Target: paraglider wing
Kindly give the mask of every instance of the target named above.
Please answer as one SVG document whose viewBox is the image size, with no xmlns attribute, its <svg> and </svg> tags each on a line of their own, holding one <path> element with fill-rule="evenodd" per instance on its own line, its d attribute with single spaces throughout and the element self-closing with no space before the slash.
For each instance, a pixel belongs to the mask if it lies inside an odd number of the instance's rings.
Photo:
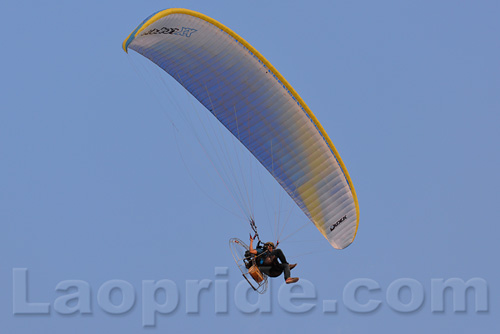
<svg viewBox="0 0 500 334">
<path fill-rule="evenodd" d="M 131 49 L 148 58 L 168 73 L 183 86 L 199 101 L 243 144 L 274 177 L 334 248 L 341 249 L 346 247 L 355 239 L 359 218 L 359 212 L 356 194 L 348 173 L 337 151 L 319 122 L 301 98 L 276 69 L 256 50 L 238 35 L 220 23 L 202 14 L 184 9 L 168 9 L 154 14 L 142 22 L 123 43 L 124 51 Z"/>
</svg>

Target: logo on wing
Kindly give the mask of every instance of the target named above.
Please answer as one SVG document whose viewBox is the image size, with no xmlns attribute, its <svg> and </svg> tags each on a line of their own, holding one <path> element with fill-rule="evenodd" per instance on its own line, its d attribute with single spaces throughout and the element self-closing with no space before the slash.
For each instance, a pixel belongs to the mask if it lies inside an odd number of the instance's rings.
<svg viewBox="0 0 500 334">
<path fill-rule="evenodd" d="M 347 219 L 347 216 L 345 215 L 337 221 L 332 225 L 331 224 L 330 231 L 332 231 L 344 221 Z"/>
<path fill-rule="evenodd" d="M 197 29 L 185 27 L 179 28 L 175 28 L 164 27 L 160 28 L 155 28 L 151 29 L 143 34 L 143 36 L 147 35 L 166 34 L 182 36 L 186 37 L 190 37 L 193 33 L 197 31 Z"/>
</svg>

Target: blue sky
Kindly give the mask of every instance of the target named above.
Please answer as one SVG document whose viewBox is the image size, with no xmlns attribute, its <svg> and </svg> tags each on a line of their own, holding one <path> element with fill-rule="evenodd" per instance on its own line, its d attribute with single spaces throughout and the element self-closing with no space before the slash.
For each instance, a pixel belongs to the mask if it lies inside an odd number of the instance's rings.
<svg viewBox="0 0 500 334">
<path fill-rule="evenodd" d="M 313 1 L 93 1 L 6 1 L 0 5 L 0 20 L 3 32 L 0 118 L 0 328 L 7 333 L 68 333 L 198 332 L 209 327 L 224 332 L 266 330 L 301 333 L 312 329 L 337 333 L 420 333 L 424 332 L 495 333 L 499 330 L 498 223 L 500 88 L 499 2 L 495 1 Z M 228 26 L 260 51 L 283 75 L 307 103 L 331 137 L 347 167 L 358 193 L 361 221 L 355 242 L 342 252 L 332 249 L 311 226 L 298 233 L 297 242 L 283 243 L 282 248 L 298 266 L 293 272 L 314 289 L 315 297 L 306 300 L 316 307 L 299 315 L 288 312 L 279 301 L 281 278 L 274 280 L 267 298 L 272 308 L 244 313 L 234 300 L 241 278 L 226 244 L 231 237 L 248 238 L 248 227 L 213 201 L 229 208 L 233 205 L 224 189 L 214 186 L 218 180 L 189 131 L 184 131 L 174 106 L 155 97 L 150 86 L 136 74 L 143 64 L 122 51 L 121 42 L 146 17 L 157 10 L 176 6 L 202 12 Z M 445 312 L 431 312 L 432 279 L 481 279 L 488 285 L 488 311 L 475 312 L 474 293 L 468 291 L 467 312 L 454 312 L 451 293 L 445 294 Z M 165 279 L 175 283 L 179 293 L 178 307 L 168 315 L 157 314 L 155 327 L 143 327 L 142 281 Z M 84 281 L 91 287 L 92 313 L 63 315 L 54 310 L 54 301 L 65 293 L 54 291 L 59 282 L 70 280 Z M 128 281 L 135 290 L 136 303 L 126 314 L 112 315 L 103 310 L 97 297 L 100 286 L 112 280 Z M 406 277 L 421 284 L 425 297 L 419 310 L 407 313 L 396 312 L 385 298 L 391 283 Z M 13 315 L 13 268 L 28 268 L 28 301 L 51 303 L 50 314 Z M 375 312 L 355 313 L 342 300 L 347 285 L 358 278 L 378 282 L 380 290 L 359 289 L 356 299 L 361 305 L 371 299 L 382 301 Z M 210 287 L 200 295 L 199 312 L 187 313 L 186 283 L 191 280 L 210 280 Z M 228 313 L 214 311 L 216 280 L 228 282 Z M 259 221 L 265 221 L 269 204 L 256 194 Z M 307 222 L 305 215 L 294 209 L 290 219 L 297 227 Z M 324 313 L 323 300 L 337 300 L 337 313 Z M 401 290 L 400 299 L 406 303 L 411 299 L 408 289 Z M 183 95 L 173 82 L 166 82 L 172 92 Z M 249 302 L 257 302 L 256 295 L 248 294 Z M 191 104 L 185 95 L 178 101 Z M 263 222 L 262 234 L 270 233 Z"/>
</svg>

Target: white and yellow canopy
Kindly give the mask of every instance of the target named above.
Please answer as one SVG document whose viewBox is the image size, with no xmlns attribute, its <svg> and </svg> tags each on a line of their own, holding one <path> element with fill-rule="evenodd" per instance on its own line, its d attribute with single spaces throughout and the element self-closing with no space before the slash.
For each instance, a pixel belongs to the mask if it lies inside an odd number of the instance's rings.
<svg viewBox="0 0 500 334">
<path fill-rule="evenodd" d="M 183 86 L 213 114 L 258 160 L 274 177 L 334 248 L 341 249 L 352 243 L 356 234 L 359 220 L 359 209 L 356 194 L 348 173 L 336 149 L 320 123 L 302 99 L 275 68 L 254 48 L 230 29 L 213 19 L 194 11 L 183 9 L 167 9 L 154 14 L 142 22 L 123 43 L 124 50 L 132 49 L 152 61 L 168 73 Z"/>
</svg>

